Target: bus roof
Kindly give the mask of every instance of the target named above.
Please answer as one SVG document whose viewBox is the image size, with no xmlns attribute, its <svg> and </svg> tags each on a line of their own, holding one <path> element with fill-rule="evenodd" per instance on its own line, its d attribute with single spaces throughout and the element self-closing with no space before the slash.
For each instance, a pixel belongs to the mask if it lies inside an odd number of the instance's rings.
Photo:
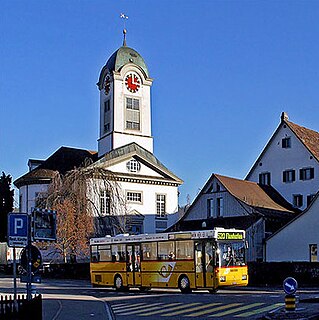
<svg viewBox="0 0 319 320">
<path fill-rule="evenodd" d="M 146 242 L 157 241 L 191 239 L 201 239 L 210 238 L 226 240 L 243 240 L 245 237 L 245 231 L 243 230 L 233 229 L 215 228 L 211 230 L 188 231 L 176 232 L 163 233 L 151 234 L 127 235 L 119 235 L 112 237 L 109 236 L 97 238 L 90 238 L 90 245 L 104 244 L 119 243 L 125 243 Z M 227 233 L 232 235 L 224 238 L 220 238 L 217 234 L 227 234 Z"/>
</svg>

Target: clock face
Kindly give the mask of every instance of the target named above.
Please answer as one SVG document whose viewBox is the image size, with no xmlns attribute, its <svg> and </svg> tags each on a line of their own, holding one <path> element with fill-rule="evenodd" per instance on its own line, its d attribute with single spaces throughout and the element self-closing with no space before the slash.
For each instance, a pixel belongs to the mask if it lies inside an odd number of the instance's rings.
<svg viewBox="0 0 319 320">
<path fill-rule="evenodd" d="M 108 95 L 110 91 L 110 88 L 111 80 L 109 75 L 107 75 L 104 80 L 103 87 L 105 94 Z"/>
<path fill-rule="evenodd" d="M 137 75 L 133 74 L 134 73 L 129 73 L 125 78 L 125 84 L 127 88 L 130 92 L 135 93 L 139 90 L 140 86 L 140 81 Z"/>
</svg>

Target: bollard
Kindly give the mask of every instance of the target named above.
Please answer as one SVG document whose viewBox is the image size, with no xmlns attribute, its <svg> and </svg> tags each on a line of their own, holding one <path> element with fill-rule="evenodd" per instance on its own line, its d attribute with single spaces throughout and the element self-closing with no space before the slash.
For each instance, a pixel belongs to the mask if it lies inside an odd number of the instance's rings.
<svg viewBox="0 0 319 320">
<path fill-rule="evenodd" d="M 296 307 L 296 296 L 293 294 L 289 294 L 285 296 L 285 305 L 286 311 L 295 311 Z"/>
</svg>

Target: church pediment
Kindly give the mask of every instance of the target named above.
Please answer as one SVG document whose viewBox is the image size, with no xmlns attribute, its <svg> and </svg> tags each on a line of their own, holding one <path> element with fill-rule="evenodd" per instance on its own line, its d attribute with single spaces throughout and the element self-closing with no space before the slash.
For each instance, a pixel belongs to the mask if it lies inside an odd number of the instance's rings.
<svg viewBox="0 0 319 320">
<path fill-rule="evenodd" d="M 115 173 L 117 177 L 121 177 L 124 179 L 144 179 L 164 181 L 170 182 L 179 185 L 184 182 L 163 165 L 152 153 L 135 143 L 132 143 L 113 150 L 106 154 L 92 165 L 96 166 L 100 166 Z"/>
</svg>

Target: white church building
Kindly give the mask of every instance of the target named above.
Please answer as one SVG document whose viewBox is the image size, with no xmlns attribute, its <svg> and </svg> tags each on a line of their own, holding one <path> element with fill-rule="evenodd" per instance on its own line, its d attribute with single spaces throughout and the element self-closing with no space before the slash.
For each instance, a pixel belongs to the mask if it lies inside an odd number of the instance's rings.
<svg viewBox="0 0 319 320">
<path fill-rule="evenodd" d="M 153 142 L 151 116 L 151 88 L 153 81 L 143 58 L 138 52 L 127 46 L 124 33 L 124 41 L 122 46 L 112 54 L 102 69 L 97 85 L 100 93 L 100 111 L 98 147 L 98 152 L 74 148 L 62 147 L 55 152 L 45 160 L 29 159 L 29 172 L 17 179 L 14 183 L 19 190 L 19 198 L 20 212 L 31 212 L 32 208 L 37 207 L 37 200 L 45 195 L 55 171 L 63 174 L 75 167 L 80 166 L 85 159 L 89 158 L 94 166 L 100 166 L 112 172 L 126 202 L 126 214 L 131 217 L 130 233 L 153 233 L 163 231 L 178 219 L 178 187 L 184 182 L 163 165 L 153 153 Z M 117 216 L 116 210 L 110 210 L 108 191 L 101 188 L 95 197 L 99 200 L 99 216 Z"/>
</svg>

